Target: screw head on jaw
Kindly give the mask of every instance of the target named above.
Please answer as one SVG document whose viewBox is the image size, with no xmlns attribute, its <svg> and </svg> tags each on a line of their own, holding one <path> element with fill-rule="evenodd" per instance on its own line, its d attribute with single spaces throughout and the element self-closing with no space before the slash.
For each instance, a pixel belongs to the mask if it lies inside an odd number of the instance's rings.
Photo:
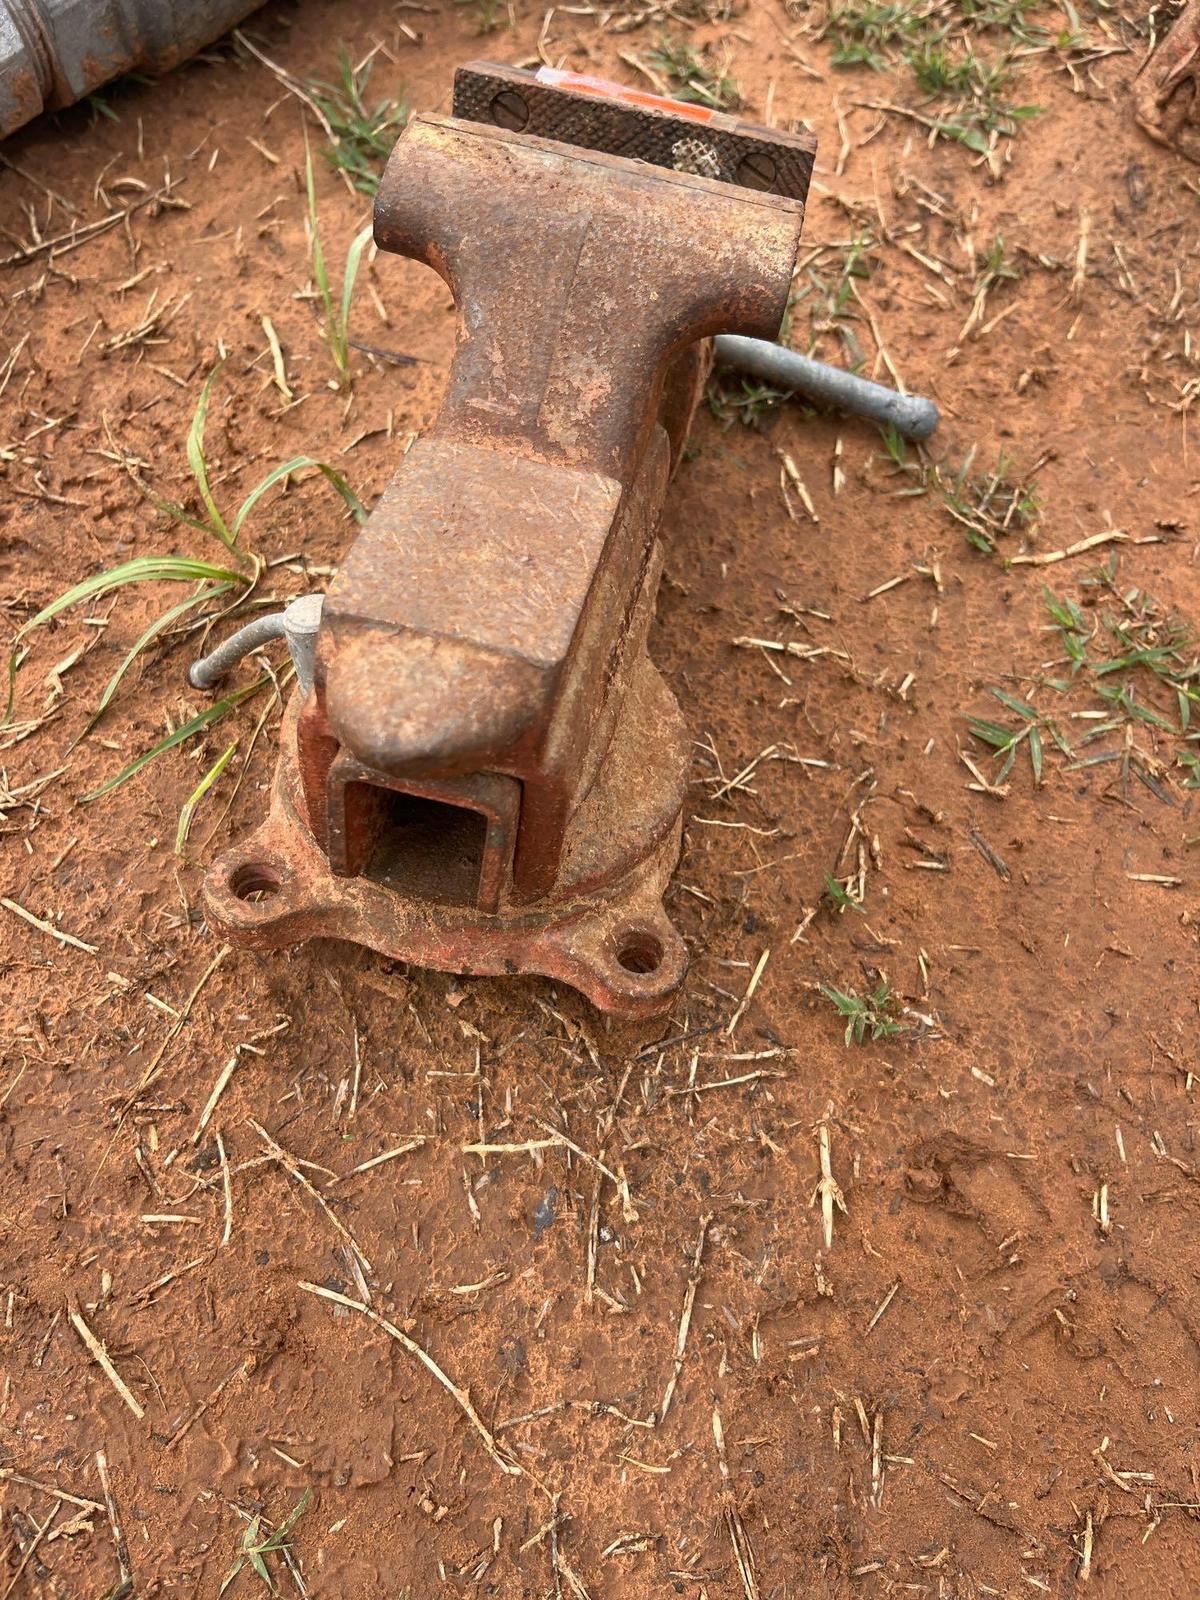
<svg viewBox="0 0 1200 1600">
<path fill-rule="evenodd" d="M 751 151 L 742 158 L 737 169 L 737 180 L 742 186 L 761 191 L 771 191 L 777 182 L 778 170 L 777 165 L 773 157 L 765 151 Z"/>
<path fill-rule="evenodd" d="M 529 120 L 529 107 L 524 97 L 516 89 L 503 89 L 492 100 L 490 108 L 493 120 L 497 125 L 510 131 L 519 132 L 525 128 Z"/>
</svg>

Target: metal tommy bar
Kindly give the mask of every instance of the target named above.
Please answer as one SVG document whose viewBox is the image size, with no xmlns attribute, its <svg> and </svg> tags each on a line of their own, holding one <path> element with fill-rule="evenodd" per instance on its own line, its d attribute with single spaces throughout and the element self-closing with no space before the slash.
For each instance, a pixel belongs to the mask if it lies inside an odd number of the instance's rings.
<svg viewBox="0 0 1200 1600">
<path fill-rule="evenodd" d="M 920 441 L 932 434 L 941 417 L 934 401 L 918 395 L 906 395 L 771 342 L 734 335 L 718 335 L 714 342 L 718 364 L 752 374 L 780 388 L 895 428 L 906 437 Z"/>
</svg>

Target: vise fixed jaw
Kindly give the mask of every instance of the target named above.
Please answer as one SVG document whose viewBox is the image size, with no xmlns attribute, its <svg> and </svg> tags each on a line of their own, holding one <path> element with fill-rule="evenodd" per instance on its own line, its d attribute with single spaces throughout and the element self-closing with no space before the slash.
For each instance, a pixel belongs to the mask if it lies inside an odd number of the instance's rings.
<svg viewBox="0 0 1200 1600">
<path fill-rule="evenodd" d="M 394 149 L 375 204 L 378 246 L 427 263 L 450 285 L 458 315 L 457 345 L 437 423 L 407 454 L 325 596 L 312 690 L 289 706 L 269 820 L 211 867 L 205 889 L 208 922 L 230 940 L 269 948 L 324 934 L 350 939 L 421 966 L 474 974 L 538 973 L 577 986 L 604 1010 L 630 1018 L 663 1010 L 686 974 L 687 953 L 661 902 L 678 854 L 689 750 L 677 703 L 645 651 L 662 561 L 658 535 L 664 496 L 707 374 L 708 336 L 722 331 L 772 338 L 787 307 L 813 142 L 580 80 L 478 64 L 459 72 L 454 117 L 414 116 Z"/>
</svg>

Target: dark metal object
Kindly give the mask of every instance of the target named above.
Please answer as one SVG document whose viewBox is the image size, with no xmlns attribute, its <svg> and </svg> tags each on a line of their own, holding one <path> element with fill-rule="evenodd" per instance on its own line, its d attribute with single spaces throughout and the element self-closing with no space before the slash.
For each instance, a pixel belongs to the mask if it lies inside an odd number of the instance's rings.
<svg viewBox="0 0 1200 1600">
<path fill-rule="evenodd" d="M 0 0 L 0 135 L 7 135 L 45 110 L 63 109 L 120 75 L 135 69 L 164 72 L 204 47 L 255 9 L 262 0 Z"/>
<path fill-rule="evenodd" d="M 781 388 L 796 392 L 830 406 L 892 426 L 909 439 L 922 440 L 930 436 L 940 421 L 939 409 L 931 399 L 902 393 L 813 359 L 772 342 L 733 335 L 721 335 L 714 341 L 717 364 L 747 372 Z"/>
<path fill-rule="evenodd" d="M 413 117 L 393 153 L 375 207 L 378 245 L 428 263 L 449 283 L 459 310 L 458 344 L 438 422 L 407 454 L 325 597 L 313 691 L 290 705 L 269 820 L 213 865 L 204 888 L 208 920 L 224 938 L 265 947 L 332 933 L 424 966 L 474 973 L 540 973 L 578 986 L 605 1010 L 631 1017 L 662 1010 L 686 973 L 687 953 L 661 903 L 678 851 L 689 747 L 677 703 L 645 651 L 662 560 L 658 534 L 663 497 L 710 366 L 709 334 L 773 335 L 785 310 L 804 212 L 801 196 L 776 196 L 601 150 L 619 121 L 609 102 L 555 85 L 552 105 L 527 75 L 476 65 L 460 73 L 455 105 L 482 118 Z M 690 113 L 658 109 L 633 142 L 666 155 L 694 130 Z M 777 151 L 780 173 L 811 157 L 813 141 L 732 126 L 726 137 Z M 524 133 L 497 127 L 491 106 L 509 90 L 526 97 L 531 117 Z M 572 144 L 545 134 L 570 128 Z"/>
</svg>

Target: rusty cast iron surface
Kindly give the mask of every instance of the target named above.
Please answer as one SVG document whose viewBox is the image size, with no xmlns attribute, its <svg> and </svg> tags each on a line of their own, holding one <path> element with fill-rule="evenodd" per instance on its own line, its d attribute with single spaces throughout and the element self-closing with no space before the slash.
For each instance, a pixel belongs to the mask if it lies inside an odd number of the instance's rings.
<svg viewBox="0 0 1200 1600">
<path fill-rule="evenodd" d="M 598 89 L 477 63 L 459 74 L 454 117 L 414 116 L 392 155 L 375 207 L 379 247 L 426 262 L 448 282 L 459 314 L 456 352 L 438 422 L 409 452 L 344 563 L 324 602 L 313 690 L 289 710 L 269 821 L 213 865 L 205 886 L 209 922 L 226 937 L 262 947 L 333 934 L 422 965 L 466 973 L 539 973 L 575 985 L 605 1010 L 632 1017 L 664 1008 L 686 973 L 686 950 L 661 903 L 678 851 L 688 746 L 677 703 L 645 652 L 662 560 L 658 531 L 664 495 L 707 373 L 710 334 L 775 335 L 787 303 L 813 150 L 811 138 L 696 117 L 692 109 L 628 103 Z"/>
</svg>

